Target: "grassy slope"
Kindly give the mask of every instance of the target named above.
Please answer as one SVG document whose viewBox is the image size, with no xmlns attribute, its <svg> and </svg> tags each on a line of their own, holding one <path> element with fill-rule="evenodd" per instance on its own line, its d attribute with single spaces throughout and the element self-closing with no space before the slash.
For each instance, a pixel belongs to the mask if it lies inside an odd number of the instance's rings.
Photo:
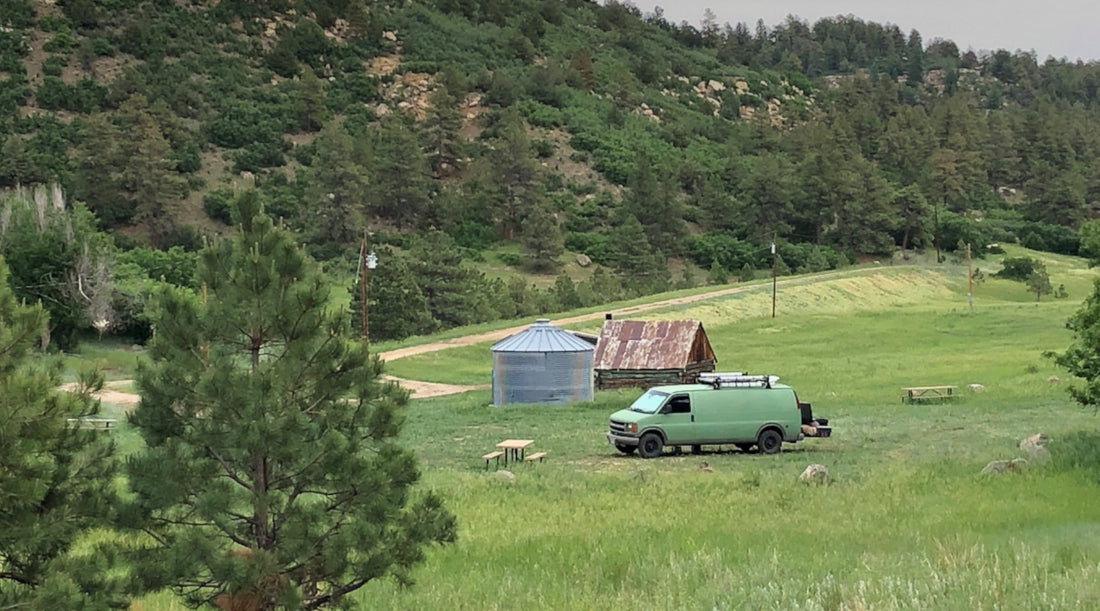
<svg viewBox="0 0 1100 611">
<path fill-rule="evenodd" d="M 1058 440 L 1073 431 L 1097 429 L 1097 416 L 1074 405 L 1049 375 L 1067 376 L 1041 357 L 1042 350 L 1063 350 L 1070 338 L 1063 324 L 1091 288 L 1092 275 L 1078 260 L 1052 257 L 1046 260 L 1054 285 L 1065 284 L 1071 299 L 1034 301 L 1021 284 L 991 279 L 975 287 L 975 310 L 966 308 L 965 266 L 933 271 L 912 267 L 884 268 L 879 273 L 804 285 L 779 294 L 777 318 L 770 318 L 770 285 L 750 294 L 647 315 L 703 319 L 723 367 L 779 374 L 835 424 L 835 437 L 787 446 L 783 454 L 769 457 L 728 452 L 647 460 L 618 456 L 602 436 L 609 414 L 637 396 L 635 391 L 600 392 L 592 404 L 490 407 L 488 391 L 413 402 L 403 436 L 421 458 L 426 484 L 442 493 L 461 523 L 457 544 L 430 552 L 427 563 L 416 571 L 417 586 L 405 591 L 389 581 L 372 583 L 356 597 L 365 607 L 388 609 L 605 609 L 625 606 L 678 609 L 900 609 L 1089 608 L 1100 604 L 1100 509 L 1097 480 L 1049 469 L 991 478 L 977 475 L 989 460 L 1019 457 L 1018 440 L 1041 430 Z M 395 361 L 389 367 L 403 376 L 448 379 L 438 371 L 461 366 L 454 378 L 487 380 L 490 361 L 486 345 Z M 485 471 L 478 457 L 506 437 L 529 437 L 550 456 L 546 463 L 509 467 L 517 476 L 511 483 Z M 955 404 L 907 406 L 900 403 L 901 385 L 985 384 L 985 393 L 965 392 Z M 827 465 L 835 482 L 820 489 L 798 485 L 795 478 L 810 462 Z M 178 609 L 179 604 L 166 594 L 143 600 L 143 609 Z M 981 261 L 988 277 L 996 262 Z"/>
<path fill-rule="evenodd" d="M 649 461 L 618 456 L 602 437 L 608 414 L 633 398 L 636 392 L 599 393 L 594 404 L 489 408 L 487 392 L 414 403 L 405 435 L 423 458 L 426 482 L 447 496 L 462 525 L 458 544 L 434 553 L 418 574 L 420 585 L 406 592 L 388 583 L 372 584 L 359 598 L 374 608 L 608 608 L 624 606 L 688 609 L 960 608 L 1061 608 L 1100 603 L 1100 537 L 1094 527 L 1100 517 L 1097 482 L 1041 471 L 995 479 L 977 475 L 988 460 L 1019 457 L 1018 440 L 1040 430 L 1057 438 L 1071 431 L 1096 428 L 1095 416 L 1073 405 L 1050 375 L 1066 376 L 1041 357 L 1042 351 L 1063 349 L 1070 337 L 1062 324 L 1089 290 L 1092 275 L 1073 259 L 1047 259 L 1055 285 L 1065 283 L 1072 299 L 1036 303 L 1021 284 L 989 279 L 975 288 L 975 311 L 966 309 L 964 267 L 938 273 L 909 268 L 884 268 L 881 274 L 811 285 L 779 297 L 777 319 L 770 318 L 770 291 L 652 315 L 703 319 L 724 367 L 780 374 L 836 426 L 836 437 L 794 445 L 777 458 L 724 452 Z M 530 437 L 552 457 L 545 464 L 516 466 L 517 481 L 508 484 L 483 471 L 478 456 L 504 437 Z M 899 401 L 903 384 L 985 384 L 984 393 L 968 392 L 955 404 L 906 406 Z M 421 357 L 404 375 L 463 364 L 463 379 L 474 371 L 489 375 L 486 346 Z M 827 465 L 836 482 L 827 488 L 807 488 L 794 483 L 803 468 L 814 461 Z"/>
</svg>

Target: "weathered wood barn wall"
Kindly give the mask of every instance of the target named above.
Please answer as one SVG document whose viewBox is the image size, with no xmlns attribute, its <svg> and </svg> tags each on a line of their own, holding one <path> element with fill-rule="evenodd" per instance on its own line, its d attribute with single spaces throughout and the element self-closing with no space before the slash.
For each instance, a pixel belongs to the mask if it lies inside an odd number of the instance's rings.
<svg viewBox="0 0 1100 611">
<path fill-rule="evenodd" d="M 648 387 L 665 384 L 694 383 L 700 373 L 714 371 L 717 360 L 701 322 L 693 320 L 668 321 L 664 320 L 644 321 L 607 319 L 604 324 L 597 342 L 594 358 L 595 384 L 597 389 L 609 389 L 627 387 Z"/>
</svg>

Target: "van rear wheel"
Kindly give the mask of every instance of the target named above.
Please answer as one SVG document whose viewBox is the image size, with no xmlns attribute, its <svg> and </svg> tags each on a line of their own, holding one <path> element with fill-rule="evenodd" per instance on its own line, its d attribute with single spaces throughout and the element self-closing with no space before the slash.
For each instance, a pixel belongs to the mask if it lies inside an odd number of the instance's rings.
<svg viewBox="0 0 1100 611">
<path fill-rule="evenodd" d="M 663 441 L 659 434 L 655 433 L 646 433 L 640 439 L 638 447 L 638 452 L 641 457 L 646 458 L 653 458 L 661 455 L 663 450 Z"/>
<path fill-rule="evenodd" d="M 627 455 L 631 454 L 635 452 L 638 447 L 633 445 L 628 445 L 616 443 L 615 448 L 620 452 Z"/>
<path fill-rule="evenodd" d="M 761 453 L 766 454 L 775 454 L 780 452 L 783 440 L 779 432 L 774 429 L 766 429 L 760 433 L 757 443 Z"/>
</svg>

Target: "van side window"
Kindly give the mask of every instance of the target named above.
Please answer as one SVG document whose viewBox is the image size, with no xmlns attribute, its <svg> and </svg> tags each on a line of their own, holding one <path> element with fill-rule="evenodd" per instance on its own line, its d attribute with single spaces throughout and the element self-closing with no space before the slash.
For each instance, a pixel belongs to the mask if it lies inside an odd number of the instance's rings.
<svg viewBox="0 0 1100 611">
<path fill-rule="evenodd" d="M 668 405 L 668 413 L 691 413 L 690 397 L 686 395 L 678 395 L 670 398 Z"/>
</svg>

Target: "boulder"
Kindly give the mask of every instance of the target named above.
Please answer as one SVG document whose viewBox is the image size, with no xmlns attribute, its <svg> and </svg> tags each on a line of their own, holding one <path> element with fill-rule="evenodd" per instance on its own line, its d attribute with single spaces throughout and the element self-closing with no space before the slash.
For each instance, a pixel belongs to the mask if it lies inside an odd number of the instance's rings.
<svg viewBox="0 0 1100 611">
<path fill-rule="evenodd" d="M 969 385 L 969 389 L 973 392 L 983 392 L 986 388 L 981 384 L 974 383 Z"/>
<path fill-rule="evenodd" d="M 818 464 L 809 464 L 799 477 L 799 480 L 804 483 L 818 485 L 828 483 L 829 479 L 828 470 L 824 465 Z"/>
<path fill-rule="evenodd" d="M 506 470 L 497 470 L 494 474 L 497 478 L 503 481 L 507 482 L 511 482 L 515 481 L 516 477 L 514 473 Z"/>
<path fill-rule="evenodd" d="M 576 257 L 576 262 L 581 268 L 588 267 L 591 263 L 591 258 L 584 254 L 578 254 Z"/>
<path fill-rule="evenodd" d="M 981 475 L 1001 474 L 1009 472 L 1020 472 L 1027 466 L 1028 462 L 1026 459 L 1018 458 L 1011 460 L 994 460 L 987 464 L 981 471 Z"/>
</svg>

